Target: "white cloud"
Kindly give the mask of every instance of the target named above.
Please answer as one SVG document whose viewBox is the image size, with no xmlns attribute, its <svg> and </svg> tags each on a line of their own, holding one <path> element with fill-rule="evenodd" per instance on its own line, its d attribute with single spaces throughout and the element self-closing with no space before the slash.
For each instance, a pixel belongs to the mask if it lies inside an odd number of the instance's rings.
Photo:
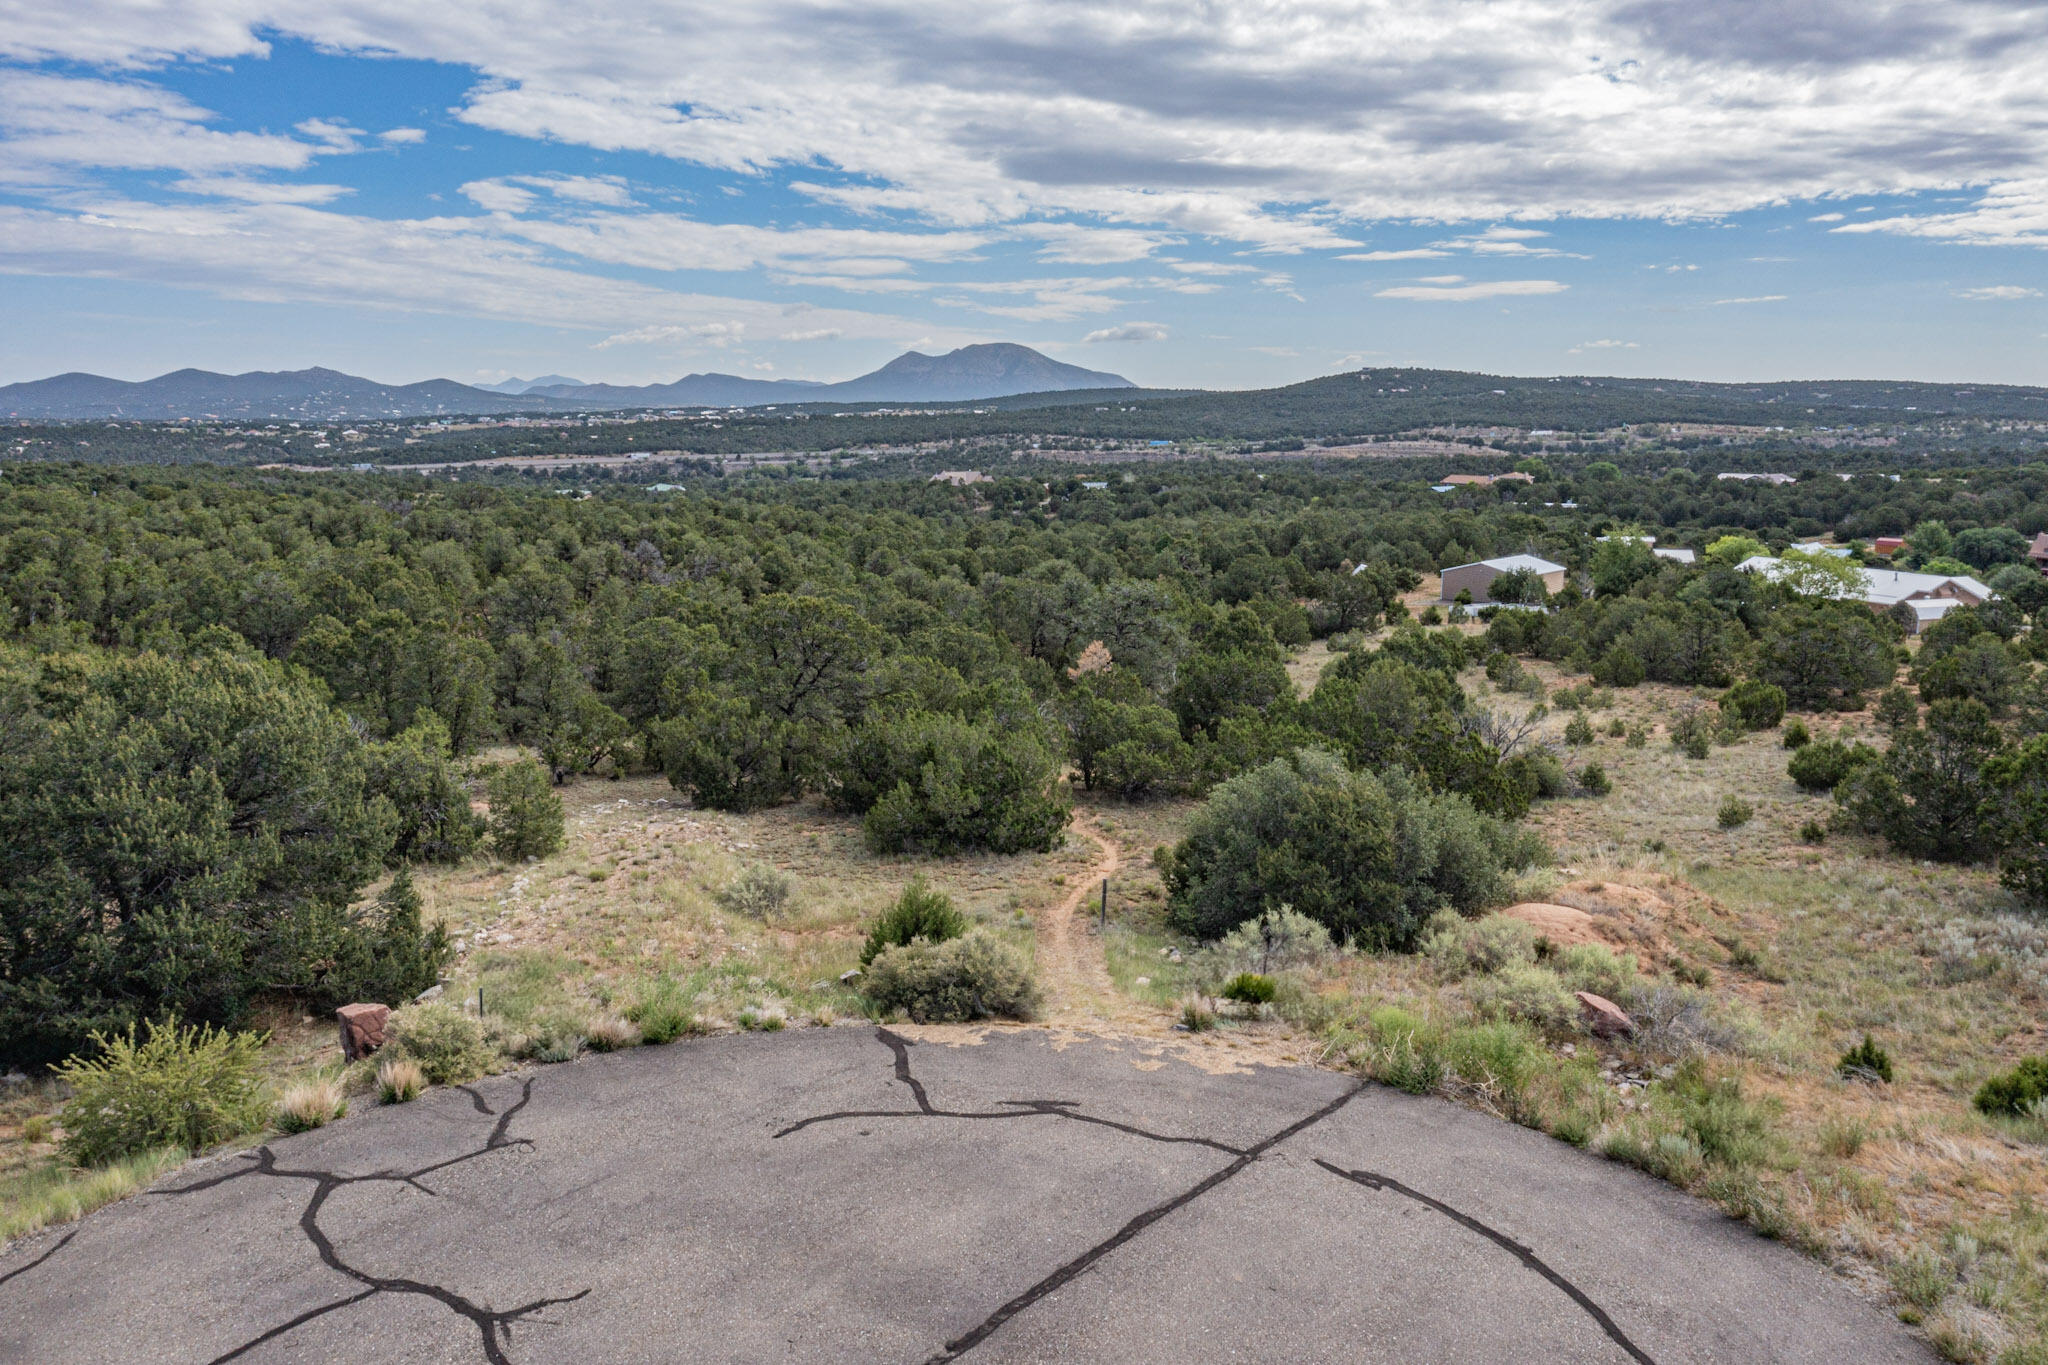
<svg viewBox="0 0 2048 1365">
<path fill-rule="evenodd" d="M 1581 343 L 1570 348 L 1569 354 L 1579 354 L 1590 351 L 1621 349 L 1638 349 L 1638 342 L 1609 339 L 1601 339 Z"/>
<path fill-rule="evenodd" d="M 1520 280 L 1465 283 L 1456 283 L 1462 276 L 1433 277 L 1442 282 L 1389 288 L 1377 291 L 1375 297 L 1420 301 L 1459 302 L 1497 297 L 1549 295 L 1565 291 L 1568 286 L 1556 280 Z"/>
<path fill-rule="evenodd" d="M 1769 294 L 1756 296 L 1730 297 L 1713 300 L 1710 306 L 1742 305 L 1782 301 L 1789 296 L 1782 294 Z"/>
<path fill-rule="evenodd" d="M 1348 261 L 1375 262 L 1441 258 L 1452 254 L 1447 251 L 1434 248 L 1417 248 L 1402 250 L 1383 250 L 1364 253 L 1350 253 L 1339 255 L 1336 259 Z"/>
<path fill-rule="evenodd" d="M 1141 342 L 1162 341 L 1169 337 L 1169 329 L 1166 325 L 1154 322 L 1132 322 L 1088 332 L 1082 339 L 1084 343 L 1129 342 Z"/>
<path fill-rule="evenodd" d="M 2000 285 L 1970 288 L 1959 291 L 1957 296 L 1965 299 L 1987 301 L 2009 301 L 2042 297 L 2042 291 L 2035 288 L 2013 285 Z"/>
<path fill-rule="evenodd" d="M 1819 223 L 1830 223 L 1842 221 L 1846 216 L 1839 212 L 1828 212 L 1809 217 L 1808 221 Z"/>
<path fill-rule="evenodd" d="M 744 341 L 745 323 L 720 321 L 683 325 L 657 325 L 638 328 L 608 336 L 593 344 L 592 349 L 603 350 L 624 345 L 660 344 L 681 341 L 705 343 L 721 349 Z"/>
<path fill-rule="evenodd" d="M 785 332 L 776 339 L 785 342 L 800 343 L 839 339 L 845 334 L 837 328 L 820 328 Z"/>
<path fill-rule="evenodd" d="M 1932 239 L 1968 245 L 2048 247 L 2048 173 L 2028 179 L 2002 181 L 1986 188 L 1973 207 L 1963 212 L 1909 215 L 1849 222 L 1830 230 L 1837 233 L 1887 233 Z"/>
<path fill-rule="evenodd" d="M 427 136 L 424 130 L 411 127 L 396 127 L 380 132 L 377 136 L 381 141 L 392 144 L 414 144 L 423 142 Z"/>
</svg>

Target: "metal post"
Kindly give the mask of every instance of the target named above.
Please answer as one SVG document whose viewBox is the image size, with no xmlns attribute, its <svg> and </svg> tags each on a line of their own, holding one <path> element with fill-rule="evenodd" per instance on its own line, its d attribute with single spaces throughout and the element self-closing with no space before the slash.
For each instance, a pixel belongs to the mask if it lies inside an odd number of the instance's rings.
<svg viewBox="0 0 2048 1365">
<path fill-rule="evenodd" d="M 1101 893 L 1100 932 L 1106 935 L 1107 915 L 1107 904 L 1109 884 L 1108 879 L 1104 878 L 1102 882 Z"/>
</svg>

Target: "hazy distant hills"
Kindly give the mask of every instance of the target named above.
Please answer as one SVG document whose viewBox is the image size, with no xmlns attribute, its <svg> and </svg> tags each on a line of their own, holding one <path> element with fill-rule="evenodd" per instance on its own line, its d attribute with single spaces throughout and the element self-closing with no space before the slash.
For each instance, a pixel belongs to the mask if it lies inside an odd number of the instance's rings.
<svg viewBox="0 0 2048 1365">
<path fill-rule="evenodd" d="M 872 373 L 839 383 L 753 379 L 717 373 L 691 374 L 669 384 L 639 386 L 585 385 L 560 375 L 475 387 L 441 379 L 395 387 L 325 369 L 228 375 L 189 369 L 134 383 L 79 372 L 0 387 L 0 416 L 31 420 L 227 418 L 323 421 L 465 414 L 809 402 L 950 402 L 1040 392 L 1133 388 L 1124 377 L 1057 362 L 1021 344 L 989 344 L 964 347 L 938 357 L 909 351 Z"/>
</svg>

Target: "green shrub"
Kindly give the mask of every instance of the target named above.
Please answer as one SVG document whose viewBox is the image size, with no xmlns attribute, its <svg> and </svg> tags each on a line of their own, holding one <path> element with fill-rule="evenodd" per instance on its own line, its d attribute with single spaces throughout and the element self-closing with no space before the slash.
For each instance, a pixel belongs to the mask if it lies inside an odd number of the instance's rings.
<svg viewBox="0 0 2048 1365">
<path fill-rule="evenodd" d="M 1601 764 L 1588 762 L 1582 766 L 1578 774 L 1578 782 L 1581 790 L 1592 796 L 1603 797 L 1611 793 L 1612 782 Z"/>
<path fill-rule="evenodd" d="M 652 1044 L 662 1044 L 699 1031 L 700 1023 L 694 1008 L 694 999 L 672 978 L 662 977 L 644 991 L 626 1012 L 626 1018 L 639 1028 L 643 1041 Z"/>
<path fill-rule="evenodd" d="M 140 1042 L 133 1027 L 121 1034 L 91 1036 L 98 1054 L 89 1058 L 74 1056 L 54 1069 L 58 1078 L 72 1089 L 71 1098 L 62 1111 L 62 1153 L 76 1165 L 98 1165 L 166 1146 L 199 1150 L 261 1125 L 264 1117 L 258 1061 L 263 1035 L 152 1023 Z"/>
<path fill-rule="evenodd" d="M 1578 1002 L 1553 970 L 1530 963 L 1510 963 L 1496 972 L 1473 979 L 1467 989 L 1476 1011 L 1484 1020 L 1519 1020 L 1552 1033 L 1569 1029 L 1579 1017 Z"/>
<path fill-rule="evenodd" d="M 423 904 L 408 867 L 400 867 L 369 910 L 318 904 L 303 906 L 282 917 L 265 957 L 267 978 L 274 987 L 296 991 L 315 1009 L 328 1010 L 345 1003 L 370 1002 L 398 1005 L 434 985 L 454 952 L 445 927 L 422 925 Z"/>
<path fill-rule="evenodd" d="M 1745 1096 L 1736 1075 L 1714 1077 L 1699 1058 L 1681 1063 L 1675 1076 L 1664 1085 L 1664 1098 L 1674 1111 L 1683 1133 L 1705 1161 L 1738 1170 L 1770 1160 L 1780 1146 L 1774 1126 L 1777 1108 L 1774 1102 L 1753 1100 Z"/>
<path fill-rule="evenodd" d="M 1632 1003 L 1639 981 L 1636 961 L 1632 955 L 1616 953 L 1603 944 L 1572 944 L 1551 955 L 1548 965 L 1560 978 L 1569 990 L 1596 994 L 1625 1007 Z"/>
<path fill-rule="evenodd" d="M 896 901 L 884 911 L 866 940 L 860 958 L 862 967 L 866 968 L 884 951 L 893 947 L 904 947 L 919 939 L 935 944 L 959 938 L 968 931 L 969 922 L 947 896 L 936 890 L 920 875 L 907 885 Z"/>
<path fill-rule="evenodd" d="M 1885 1050 L 1874 1042 L 1869 1034 L 1865 1033 L 1860 1043 L 1847 1050 L 1838 1061 L 1836 1070 L 1839 1075 L 1851 1079 L 1880 1080 L 1889 1083 L 1894 1077 L 1892 1062 Z"/>
<path fill-rule="evenodd" d="M 1834 739 L 1813 742 L 1798 749 L 1788 763 L 1788 773 L 1800 787 L 1814 791 L 1833 791 L 1858 768 L 1865 764 L 1877 761 L 1880 756 L 1870 746 L 1858 743 L 1852 747 Z"/>
<path fill-rule="evenodd" d="M 1880 693 L 1875 711 L 1876 719 L 1889 730 L 1909 728 L 1917 724 L 1919 719 L 1919 707 L 1911 692 L 1904 687 L 1895 683 Z"/>
<path fill-rule="evenodd" d="M 1752 678 L 1739 681 L 1724 692 L 1718 704 L 1731 725 L 1745 731 L 1763 730 L 1778 725 L 1784 718 L 1786 707 L 1786 695 L 1783 689 L 1771 683 Z"/>
<path fill-rule="evenodd" d="M 1513 964 L 1525 964 L 1535 961 L 1535 930 L 1522 920 L 1496 914 L 1469 921 L 1448 910 L 1434 916 L 1425 929 L 1418 949 L 1442 980 L 1455 980 L 1469 975 L 1495 972 Z"/>
<path fill-rule="evenodd" d="M 391 1015 L 387 1025 L 387 1045 L 395 1055 L 415 1061 L 431 1084 L 444 1085 L 468 1081 L 490 1069 L 497 1061 L 496 1051 L 486 1039 L 481 1021 L 441 1001 L 404 1007 Z"/>
<path fill-rule="evenodd" d="M 1370 1040 L 1365 1065 L 1373 1078 L 1384 1084 L 1418 1095 L 1433 1093 L 1442 1082 L 1445 1073 L 1440 1034 L 1429 1024 L 1407 1011 L 1394 1006 L 1380 1006 L 1370 1014 Z"/>
<path fill-rule="evenodd" d="M 751 863 L 715 894 L 717 901 L 727 911 L 755 919 L 765 919 L 785 908 L 793 895 L 794 884 L 791 878 L 768 863 Z"/>
<path fill-rule="evenodd" d="M 1627 748 L 1640 750 L 1646 746 L 1648 739 L 1648 731 L 1643 725 L 1639 724 L 1628 730 L 1625 742 Z"/>
<path fill-rule="evenodd" d="M 588 1040 L 580 1021 L 559 1014 L 547 1016 L 509 1046 L 518 1058 L 546 1064 L 559 1064 L 575 1060 L 583 1052 Z"/>
<path fill-rule="evenodd" d="M 1218 1022 L 1216 1014 L 1197 998 L 1183 1002 L 1180 1020 L 1181 1027 L 1190 1033 L 1200 1033 L 1213 1030 Z"/>
<path fill-rule="evenodd" d="M 874 721 L 859 731 L 841 778 L 840 801 L 864 813 L 863 826 L 868 845 L 876 852 L 917 852 L 944 856 L 969 850 L 1009 853 L 1052 850 L 1060 845 L 1070 816 L 1070 803 L 1060 784 L 1061 759 L 1033 726 L 970 721 L 948 714 L 918 713 Z"/>
<path fill-rule="evenodd" d="M 1594 732 L 1590 721 L 1584 712 L 1574 714 L 1566 726 L 1563 736 L 1566 743 L 1576 747 L 1590 744 L 1594 738 Z"/>
<path fill-rule="evenodd" d="M 1799 832 L 1802 842 L 1812 845 L 1818 845 L 1825 842 L 1827 835 L 1826 826 L 1817 819 L 1810 818 L 1802 824 Z"/>
<path fill-rule="evenodd" d="M 484 783 L 490 810 L 488 819 L 492 848 L 497 856 L 508 861 L 548 857 L 561 849 L 565 839 L 564 808 L 545 768 L 532 758 L 492 768 L 485 776 Z"/>
<path fill-rule="evenodd" d="M 1782 746 L 1790 751 L 1804 748 L 1812 740 L 1809 730 L 1802 718 L 1794 717 L 1785 724 L 1782 731 Z"/>
<path fill-rule="evenodd" d="M 1628 725 L 1617 715 L 1610 721 L 1605 733 L 1612 738 L 1624 738 L 1628 732 Z"/>
<path fill-rule="evenodd" d="M 1717 826 L 1724 830 L 1732 830 L 1748 823 L 1754 814 L 1753 809 L 1749 802 L 1734 794 L 1730 794 L 1723 798 L 1716 815 Z"/>
<path fill-rule="evenodd" d="M 1692 759 L 1703 760 L 1709 756 L 1714 726 L 1704 709 L 1693 708 L 1683 711 L 1670 727 L 1670 737 L 1673 745 Z"/>
<path fill-rule="evenodd" d="M 1277 989 L 1276 984 L 1271 977 L 1245 971 L 1237 975 L 1224 985 L 1221 994 L 1225 998 L 1245 1004 L 1260 1005 L 1271 1003 L 1275 997 Z"/>
<path fill-rule="evenodd" d="M 1990 1078 L 1978 1090 L 1972 1102 L 1978 1110 L 1987 1114 L 2026 1115 L 2048 1094 L 2048 1057 L 2038 1056 L 2024 1059 L 2010 1070 Z"/>
<path fill-rule="evenodd" d="M 873 958 L 860 983 L 863 994 L 881 1011 L 903 1010 L 915 1023 L 961 1022 L 990 1017 L 1030 1018 L 1035 1011 L 1038 997 L 1024 956 L 986 931 L 978 930 L 938 943 L 926 941 L 884 948 Z"/>
<path fill-rule="evenodd" d="M 1240 925 L 1201 953 L 1212 964 L 1217 974 L 1244 971 L 1264 972 L 1309 967 L 1331 956 L 1335 946 L 1327 928 L 1283 903 L 1277 910 L 1264 912 Z"/>
</svg>

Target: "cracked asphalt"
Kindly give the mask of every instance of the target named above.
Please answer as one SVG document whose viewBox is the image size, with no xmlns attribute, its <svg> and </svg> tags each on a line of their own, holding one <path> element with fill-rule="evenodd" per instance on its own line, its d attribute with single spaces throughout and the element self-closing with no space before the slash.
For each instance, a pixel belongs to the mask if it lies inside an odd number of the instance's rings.
<svg viewBox="0 0 2048 1365">
<path fill-rule="evenodd" d="M 1819 1266 L 1648 1177 L 1473 1112 L 1304 1068 L 1216 1076 L 1179 1062 L 1140 1071 L 1140 1046 L 1009 1029 L 960 1046 L 847 1026 L 648 1047 L 479 1083 L 183 1168 L 149 1192 L 12 1248 L 0 1261 L 0 1360 L 86 1362 L 1016 1361 L 1875 1362 L 1933 1360 L 1925 1346 Z"/>
</svg>

